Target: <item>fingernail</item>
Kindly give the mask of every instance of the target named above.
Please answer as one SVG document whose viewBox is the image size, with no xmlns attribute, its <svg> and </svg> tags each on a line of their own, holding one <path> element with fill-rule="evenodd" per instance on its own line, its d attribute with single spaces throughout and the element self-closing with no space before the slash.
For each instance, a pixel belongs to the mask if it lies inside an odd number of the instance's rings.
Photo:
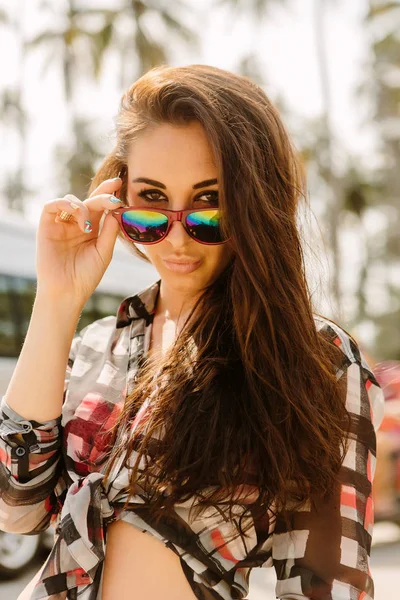
<svg viewBox="0 0 400 600">
<path fill-rule="evenodd" d="M 117 177 L 112 178 L 111 181 L 114 181 L 121 180 L 121 178 L 117 176 Z"/>
<path fill-rule="evenodd" d="M 70 205 L 72 209 L 78 209 L 79 207 L 78 205 L 72 202 L 71 201 Z"/>
<path fill-rule="evenodd" d="M 109 201 L 112 203 L 117 203 L 122 202 L 119 199 L 114 196 L 110 196 Z"/>
<path fill-rule="evenodd" d="M 84 231 L 88 233 L 92 232 L 92 226 L 91 221 L 87 220 L 85 222 L 85 226 Z"/>
<path fill-rule="evenodd" d="M 109 212 L 109 210 L 107 209 L 105 210 L 104 211 L 104 215 L 107 215 Z"/>
</svg>

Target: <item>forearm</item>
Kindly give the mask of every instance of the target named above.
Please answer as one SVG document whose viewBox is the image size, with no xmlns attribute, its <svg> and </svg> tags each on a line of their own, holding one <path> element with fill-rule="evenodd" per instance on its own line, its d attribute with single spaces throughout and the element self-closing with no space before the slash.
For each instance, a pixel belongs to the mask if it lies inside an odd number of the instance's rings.
<svg viewBox="0 0 400 600">
<path fill-rule="evenodd" d="M 0 530 L 11 533 L 33 534 L 45 530 L 50 523 L 52 515 L 59 511 L 58 498 L 67 487 L 56 463 L 45 472 L 23 484 L 11 477 L 4 465 L 0 464 L 0 480 L 7 483 L 0 496 Z"/>
<path fill-rule="evenodd" d="M 79 319 L 82 307 L 74 302 L 72 298 L 67 297 L 55 299 L 47 297 L 42 297 L 38 294 L 35 301 L 27 334 L 15 369 L 5 395 L 5 400 L 10 408 L 27 420 L 34 420 L 42 423 L 59 417 L 61 413 L 63 397 L 65 373 L 72 341 Z"/>
</svg>

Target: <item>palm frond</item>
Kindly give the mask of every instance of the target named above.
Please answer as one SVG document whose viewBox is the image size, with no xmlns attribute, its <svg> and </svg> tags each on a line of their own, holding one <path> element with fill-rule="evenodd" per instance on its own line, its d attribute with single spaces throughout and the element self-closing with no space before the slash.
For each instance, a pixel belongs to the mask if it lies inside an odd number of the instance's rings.
<svg viewBox="0 0 400 600">
<path fill-rule="evenodd" d="M 0 23 L 6 25 L 10 23 L 10 19 L 8 14 L 5 9 L 1 8 L 0 9 Z"/>
<path fill-rule="evenodd" d="M 114 19 L 118 15 L 120 11 L 111 9 L 89 8 L 76 7 L 74 10 L 74 14 L 79 17 L 84 16 L 98 16 L 102 17 L 106 20 Z"/>
<path fill-rule="evenodd" d="M 56 172 L 62 184 L 78 197 L 83 199 L 86 196 L 90 183 L 95 171 L 95 166 L 104 155 L 104 152 L 100 152 L 98 147 L 96 135 L 92 132 L 96 122 L 80 118 L 74 118 L 73 125 L 75 144 L 58 143 L 55 147 L 54 152 L 54 156 L 56 163 Z"/>
<path fill-rule="evenodd" d="M 238 73 L 250 79 L 258 84 L 262 86 L 265 82 L 262 72 L 262 68 L 257 56 L 253 53 L 251 53 L 243 56 L 240 61 L 237 69 Z"/>
<path fill-rule="evenodd" d="M 10 121 L 18 126 L 21 131 L 27 124 L 27 115 L 21 103 L 21 96 L 19 90 L 11 88 L 5 88 L 0 95 L 0 113 L 5 124 L 9 124 Z"/>
<path fill-rule="evenodd" d="M 25 48 L 30 49 L 45 44 L 49 44 L 53 43 L 57 40 L 61 40 L 64 32 L 56 32 L 47 30 L 41 33 L 32 39 L 25 42 Z"/>
<path fill-rule="evenodd" d="M 166 62 L 166 53 L 165 48 L 146 35 L 142 27 L 138 24 L 135 37 L 135 43 L 138 59 L 139 59 L 142 72 L 149 70 L 151 68 Z"/>
<path fill-rule="evenodd" d="M 174 17 L 166 10 L 159 10 L 159 14 L 162 20 L 170 31 L 175 32 L 179 37 L 185 41 L 190 44 L 194 44 L 197 40 L 197 35 L 188 27 Z"/>
<path fill-rule="evenodd" d="M 379 4 L 371 5 L 370 7 L 366 18 L 368 19 L 376 17 L 396 9 L 399 10 L 400 6 L 398 2 L 388 2 L 385 4 Z"/>
<path fill-rule="evenodd" d="M 399 63 L 400 65 L 400 46 L 399 41 L 397 38 L 397 34 L 393 33 L 389 33 L 383 38 L 373 43 L 372 47 L 374 51 L 379 57 L 380 61 L 390 61 L 394 64 Z"/>
<path fill-rule="evenodd" d="M 104 27 L 97 32 L 91 36 L 91 53 L 93 64 L 93 71 L 95 79 L 99 78 L 105 52 L 110 46 L 113 34 L 113 27 L 112 23 L 107 23 Z"/>
<path fill-rule="evenodd" d="M 220 6 L 230 6 L 236 12 L 241 12 L 254 13 L 258 17 L 262 17 L 273 4 L 278 5 L 286 4 L 287 0 L 217 0 L 216 4 Z"/>
<path fill-rule="evenodd" d="M 70 24 L 70 26 L 65 29 L 62 35 L 63 42 L 66 47 L 72 47 L 78 38 L 87 36 L 89 34 L 74 24 Z"/>
<path fill-rule="evenodd" d="M 7 173 L 5 182 L 1 189 L 2 193 L 6 199 L 8 209 L 22 213 L 24 212 L 24 206 L 26 206 L 26 201 L 28 197 L 32 196 L 34 190 L 26 186 L 23 177 L 23 172 L 21 167 L 17 167 L 14 171 Z"/>
<path fill-rule="evenodd" d="M 149 6 L 140 0 L 128 0 L 128 4 L 130 8 L 133 12 L 135 16 L 136 19 L 140 19 L 144 13 L 145 14 L 148 10 Z"/>
</svg>

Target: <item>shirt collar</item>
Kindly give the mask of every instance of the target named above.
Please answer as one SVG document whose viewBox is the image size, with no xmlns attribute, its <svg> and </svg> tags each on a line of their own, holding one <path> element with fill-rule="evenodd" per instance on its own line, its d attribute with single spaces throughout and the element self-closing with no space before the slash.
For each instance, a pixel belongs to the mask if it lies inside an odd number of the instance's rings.
<svg viewBox="0 0 400 600">
<path fill-rule="evenodd" d="M 118 329 L 126 326 L 130 324 L 132 320 L 145 318 L 147 324 L 152 322 L 159 293 L 161 280 L 158 280 L 144 290 L 132 296 L 126 297 L 121 303 L 118 309 L 116 327 Z"/>
</svg>

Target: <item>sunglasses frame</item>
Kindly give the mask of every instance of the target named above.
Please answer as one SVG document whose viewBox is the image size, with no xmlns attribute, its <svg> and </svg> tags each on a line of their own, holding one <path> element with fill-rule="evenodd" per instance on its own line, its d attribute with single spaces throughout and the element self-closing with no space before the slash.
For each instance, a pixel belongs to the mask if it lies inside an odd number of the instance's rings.
<svg viewBox="0 0 400 600">
<path fill-rule="evenodd" d="M 166 238 L 170 230 L 173 223 L 177 221 L 181 222 L 187 234 L 198 243 L 205 245 L 220 245 L 228 242 L 229 238 L 219 242 L 203 242 L 192 235 L 188 230 L 186 223 L 186 219 L 189 214 L 213 210 L 220 210 L 216 208 L 187 209 L 182 211 L 177 210 L 153 208 L 145 207 L 130 206 L 126 207 L 121 207 L 111 211 L 111 213 L 118 222 L 121 230 L 125 237 L 132 243 L 147 245 L 157 244 Z M 144 211 L 160 213 L 167 217 L 168 221 L 167 229 L 164 235 L 158 240 L 152 242 L 136 241 L 131 238 L 124 229 L 122 221 L 122 215 L 129 211 Z"/>
<path fill-rule="evenodd" d="M 150 245 L 158 243 L 164 240 L 168 234 L 174 221 L 181 221 L 186 233 L 194 240 L 204 245 L 220 245 L 228 242 L 230 238 L 229 237 L 220 242 L 203 242 L 191 235 L 186 226 L 186 218 L 188 214 L 195 212 L 200 212 L 206 210 L 212 210 L 212 208 L 194 209 L 189 209 L 182 211 L 175 211 L 168 209 L 162 209 L 146 207 L 140 207 L 124 206 L 112 211 L 112 214 L 119 224 L 120 229 L 125 237 L 129 242 L 147 245 Z M 135 242 L 126 232 L 122 223 L 122 214 L 130 210 L 145 210 L 157 212 L 164 214 L 168 219 L 168 226 L 165 235 L 159 240 L 152 242 Z M 124 183 L 127 170 L 127 165 L 123 165 L 120 170 L 118 175 Z M 120 197 L 120 189 L 115 195 L 116 197 Z"/>
</svg>

